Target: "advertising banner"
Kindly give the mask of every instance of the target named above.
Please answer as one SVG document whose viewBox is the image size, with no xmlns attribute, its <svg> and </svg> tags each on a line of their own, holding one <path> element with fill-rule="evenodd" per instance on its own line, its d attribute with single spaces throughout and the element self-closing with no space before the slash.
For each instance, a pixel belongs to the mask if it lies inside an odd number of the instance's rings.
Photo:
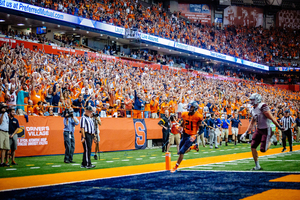
<svg viewBox="0 0 300 200">
<path fill-rule="evenodd" d="M 298 10 L 282 10 L 277 13 L 277 18 L 276 23 L 277 21 L 277 27 L 284 28 L 300 29 L 300 11 Z"/>
<path fill-rule="evenodd" d="M 100 151 L 114 151 L 127 150 L 142 149 L 146 148 L 147 143 L 147 139 L 162 139 L 162 128 L 158 125 L 159 119 L 143 119 L 121 118 L 101 118 L 102 124 L 99 128 L 100 132 Z M 18 145 L 16 152 L 17 157 L 29 156 L 48 155 L 63 154 L 65 153 L 63 130 L 64 126 L 62 117 L 29 116 L 29 120 L 27 123 L 24 116 L 16 116 L 21 127 L 24 127 L 24 134 L 19 134 Z M 75 127 L 74 140 L 75 138 L 75 153 L 82 153 L 83 149 L 81 141 L 81 135 L 79 131 L 80 128 L 79 125 Z M 239 134 L 244 133 L 249 124 L 249 120 L 241 120 L 243 125 L 239 129 Z M 231 134 L 231 128 L 229 128 L 229 134 Z M 94 150 L 94 142 L 92 148 Z"/>
<path fill-rule="evenodd" d="M 0 7 L 6 8 L 21 12 L 32 14 L 39 16 L 70 23 L 78 25 L 80 25 L 101 30 L 118 34 L 124 35 L 125 33 L 125 28 L 123 28 L 104 23 L 72 15 L 45 8 L 40 7 L 24 3 L 11 0 L 0 0 Z"/>
<path fill-rule="evenodd" d="M 230 6 L 224 9 L 224 26 L 231 25 L 236 25 L 234 26 L 240 25 L 250 27 L 254 27 L 263 26 L 264 24 L 263 9 L 261 8 L 250 7 L 236 6 Z"/>
<path fill-rule="evenodd" d="M 266 19 L 265 17 L 266 23 L 266 29 L 270 29 L 271 27 L 275 27 L 275 16 L 273 15 L 266 15 Z"/>
<path fill-rule="evenodd" d="M 211 10 L 209 5 L 207 4 L 178 4 L 178 8 L 182 15 L 191 20 L 192 21 L 201 21 L 201 23 L 211 23 Z"/>
</svg>

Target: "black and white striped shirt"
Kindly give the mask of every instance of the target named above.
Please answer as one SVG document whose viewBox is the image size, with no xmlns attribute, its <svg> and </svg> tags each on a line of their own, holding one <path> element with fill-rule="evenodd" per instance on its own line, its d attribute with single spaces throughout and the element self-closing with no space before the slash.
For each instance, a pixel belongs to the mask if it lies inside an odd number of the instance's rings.
<svg viewBox="0 0 300 200">
<path fill-rule="evenodd" d="M 295 123 L 294 119 L 290 116 L 286 117 L 282 117 L 281 120 L 282 125 L 285 131 L 286 130 L 291 129 L 293 123 Z"/>
<path fill-rule="evenodd" d="M 84 128 L 85 133 L 94 134 L 95 134 L 95 130 L 94 123 L 92 119 L 92 118 L 89 117 L 85 115 L 83 115 L 80 121 L 80 128 Z"/>
</svg>

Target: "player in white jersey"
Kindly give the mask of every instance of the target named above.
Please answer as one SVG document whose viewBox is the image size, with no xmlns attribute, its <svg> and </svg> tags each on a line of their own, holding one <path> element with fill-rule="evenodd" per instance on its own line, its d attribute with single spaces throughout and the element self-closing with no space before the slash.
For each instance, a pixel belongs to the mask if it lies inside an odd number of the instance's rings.
<svg viewBox="0 0 300 200">
<path fill-rule="evenodd" d="M 251 111 L 252 118 L 250 123 L 245 133 L 241 135 L 241 140 L 245 137 L 246 137 L 249 131 L 250 131 L 256 122 L 257 128 L 252 138 L 251 147 L 252 154 L 256 165 L 252 170 L 260 170 L 262 169 L 259 164 L 258 158 L 258 154 L 256 148 L 257 148 L 259 144 L 261 144 L 260 149 L 261 152 L 265 152 L 268 150 L 271 134 L 271 122 L 273 122 L 279 129 L 283 129 L 282 128 L 275 118 L 271 113 L 270 109 L 269 108 L 266 104 L 261 102 L 262 98 L 260 94 L 255 93 L 250 96 L 250 101 L 253 106 L 253 108 Z"/>
</svg>

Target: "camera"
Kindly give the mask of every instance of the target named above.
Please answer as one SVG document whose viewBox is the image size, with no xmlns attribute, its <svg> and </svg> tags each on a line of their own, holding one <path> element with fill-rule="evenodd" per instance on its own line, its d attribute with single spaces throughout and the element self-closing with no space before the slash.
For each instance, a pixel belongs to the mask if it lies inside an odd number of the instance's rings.
<svg viewBox="0 0 300 200">
<path fill-rule="evenodd" d="M 68 118 L 66 117 L 71 117 L 72 119 L 73 115 L 73 110 L 67 109 L 63 111 L 62 116 L 63 117 Z"/>
<path fill-rule="evenodd" d="M 6 112 L 7 112 L 7 108 L 8 108 L 6 104 L 0 103 L 0 113 L 2 114 Z M 4 109 L 6 110 L 3 110 Z"/>
<path fill-rule="evenodd" d="M 99 117 L 99 114 L 98 113 L 94 113 L 93 112 L 92 117 Z"/>
</svg>

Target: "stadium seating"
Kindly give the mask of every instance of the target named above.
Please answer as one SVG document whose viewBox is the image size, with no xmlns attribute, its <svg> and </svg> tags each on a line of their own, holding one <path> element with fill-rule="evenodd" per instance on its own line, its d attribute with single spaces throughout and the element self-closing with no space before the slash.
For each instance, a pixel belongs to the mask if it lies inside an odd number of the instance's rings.
<svg viewBox="0 0 300 200">
<path fill-rule="evenodd" d="M 269 30 L 258 27 L 237 27 L 233 26 L 225 27 L 221 30 L 215 28 L 215 26 L 206 25 L 195 23 L 189 23 L 186 19 L 182 18 L 179 12 L 174 12 L 173 14 L 169 14 L 162 8 L 162 4 L 152 5 L 149 7 L 142 6 L 142 4 L 135 2 L 126 2 L 117 0 L 112 3 L 106 0 L 100 2 L 92 1 L 53 1 L 49 0 L 40 2 L 30 0 L 25 2 L 74 15 L 126 28 L 132 28 L 137 29 L 141 32 L 173 40 L 179 42 L 199 47 L 221 53 L 241 58 L 247 60 L 272 66 L 284 66 L 285 62 L 281 62 L 285 60 L 299 60 L 299 31 L 288 29 L 273 28 Z M 292 63 L 288 61 L 287 66 Z"/>
</svg>

